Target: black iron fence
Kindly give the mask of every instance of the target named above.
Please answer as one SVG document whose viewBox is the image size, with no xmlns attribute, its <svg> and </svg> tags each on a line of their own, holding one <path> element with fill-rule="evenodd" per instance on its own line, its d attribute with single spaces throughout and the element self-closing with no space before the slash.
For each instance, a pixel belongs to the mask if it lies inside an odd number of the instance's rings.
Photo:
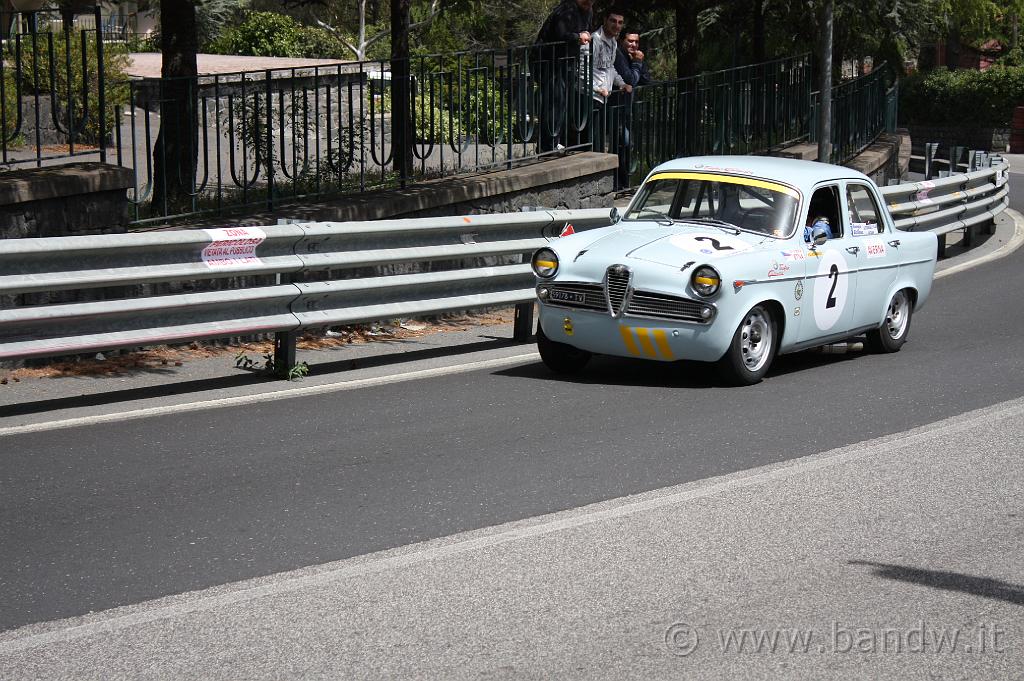
<svg viewBox="0 0 1024 681">
<path fill-rule="evenodd" d="M 882 131 L 894 131 L 896 126 L 898 95 L 898 84 L 891 70 L 883 63 L 868 74 L 840 84 L 832 88 L 831 125 L 831 153 L 830 162 L 841 163 L 857 155 L 873 142 Z M 818 123 L 818 112 L 820 104 L 820 92 L 816 91 L 811 96 L 811 121 L 809 141 L 817 142 L 819 138 Z"/>
<path fill-rule="evenodd" d="M 813 116 L 810 58 L 806 55 L 639 87 L 631 96 L 616 93 L 604 107 L 594 107 L 589 47 L 579 51 L 563 44 L 419 57 L 406 64 L 367 62 L 222 74 L 183 79 L 111 79 L 112 66 L 127 58 L 125 47 L 101 38 L 95 27 L 109 25 L 96 9 L 90 22 L 26 22 L 23 14 L 7 25 L 0 70 L 0 161 L 8 167 L 51 164 L 85 156 L 134 169 L 136 182 L 132 197 L 136 223 L 245 208 L 265 208 L 404 185 L 446 175 L 499 169 L 540 157 L 591 148 L 620 155 L 620 186 L 633 184 L 655 165 L 680 155 L 762 153 L 811 136 Z M 859 111 L 849 122 L 846 150 L 872 134 L 882 107 L 872 80 L 832 93 Z"/>
<path fill-rule="evenodd" d="M 606 121 L 600 128 L 605 137 L 595 140 L 595 146 L 619 154 L 624 176 L 628 168 L 628 185 L 640 179 L 657 164 L 677 157 L 710 154 L 737 154 L 766 153 L 808 137 L 810 122 L 811 70 L 809 54 L 704 74 L 689 78 L 658 83 L 637 88 L 632 96 L 619 92 L 605 109 Z"/>
<path fill-rule="evenodd" d="M 115 113 L 113 106 L 126 99 L 127 85 L 122 77 L 111 83 L 107 76 L 111 68 L 117 69 L 128 64 L 125 47 L 108 46 L 95 28 L 104 26 L 100 10 L 97 6 L 81 21 L 82 16 L 71 11 L 58 12 L 0 13 L 0 162 L 8 167 L 23 164 L 43 165 L 48 162 L 87 155 L 105 160 Z"/>
</svg>

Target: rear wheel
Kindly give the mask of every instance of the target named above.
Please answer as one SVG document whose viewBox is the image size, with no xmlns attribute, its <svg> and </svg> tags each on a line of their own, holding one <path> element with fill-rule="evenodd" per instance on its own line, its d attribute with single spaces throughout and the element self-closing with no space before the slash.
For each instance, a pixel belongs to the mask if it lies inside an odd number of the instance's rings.
<svg viewBox="0 0 1024 681">
<path fill-rule="evenodd" d="M 881 353 L 890 353 L 899 351 L 908 338 L 913 306 L 911 297 L 907 290 L 903 289 L 895 293 L 889 303 L 884 321 L 880 327 L 867 333 L 867 344 L 871 350 Z"/>
<path fill-rule="evenodd" d="M 777 325 L 769 308 L 764 305 L 756 305 L 745 314 L 736 330 L 729 348 L 718 364 L 734 383 L 740 385 L 750 385 L 760 382 L 770 367 L 777 350 Z"/>
<path fill-rule="evenodd" d="M 592 356 L 590 352 L 579 349 L 567 344 L 554 341 L 548 338 L 539 326 L 536 335 L 538 350 L 542 360 L 547 367 L 556 373 L 571 374 L 576 373 L 583 369 Z"/>
</svg>

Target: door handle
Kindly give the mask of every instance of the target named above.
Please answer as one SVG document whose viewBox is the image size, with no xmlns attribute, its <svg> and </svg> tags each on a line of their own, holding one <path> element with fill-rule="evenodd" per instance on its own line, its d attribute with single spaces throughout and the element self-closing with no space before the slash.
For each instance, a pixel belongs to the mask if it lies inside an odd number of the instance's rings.
<svg viewBox="0 0 1024 681">
<path fill-rule="evenodd" d="M 859 247 L 856 246 L 846 247 L 846 251 L 851 254 L 856 255 L 859 251 Z"/>
<path fill-rule="evenodd" d="M 896 239 L 888 242 L 890 246 L 895 247 L 897 247 L 901 244 L 900 240 Z"/>
</svg>

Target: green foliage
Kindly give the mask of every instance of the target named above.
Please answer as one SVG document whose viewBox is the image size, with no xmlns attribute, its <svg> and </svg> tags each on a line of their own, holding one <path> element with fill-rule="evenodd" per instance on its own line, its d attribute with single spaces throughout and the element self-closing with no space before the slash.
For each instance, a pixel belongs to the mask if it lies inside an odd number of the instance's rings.
<svg viewBox="0 0 1024 681">
<path fill-rule="evenodd" d="M 70 43 L 63 32 L 40 33 L 34 42 L 30 36 L 22 40 L 22 68 L 19 74 L 23 95 L 30 95 L 38 91 L 42 95 L 55 94 L 54 103 L 61 121 L 66 121 L 69 87 L 73 121 L 81 121 L 85 104 L 88 109 L 88 119 L 84 127 L 78 131 L 76 142 L 98 143 L 100 126 L 96 110 L 98 103 L 97 94 L 100 86 L 98 61 L 94 33 L 74 31 L 70 33 Z M 115 43 L 104 43 L 104 90 L 106 109 L 104 113 L 107 132 L 112 131 L 117 122 L 113 107 L 126 105 L 130 97 L 127 74 L 129 59 L 126 47 Z M 83 35 L 85 58 L 83 70 Z"/>
<path fill-rule="evenodd" d="M 241 369 L 271 375 L 276 374 L 276 369 L 273 352 L 263 353 L 263 362 L 251 359 L 244 350 L 240 350 L 235 356 L 235 367 Z M 289 368 L 285 376 L 287 380 L 292 381 L 301 379 L 307 376 L 310 372 L 310 368 L 307 362 L 303 361 Z"/>
<path fill-rule="evenodd" d="M 495 144 L 506 141 L 510 108 L 507 90 L 502 97 L 499 82 L 479 73 L 472 73 L 465 76 L 460 84 L 457 79 L 422 79 L 423 88 L 414 95 L 411 113 L 417 140 L 452 143 L 457 142 L 469 136 L 476 137 L 480 143 Z M 391 93 L 387 90 L 382 99 L 382 111 L 391 111 Z M 517 119 L 516 111 L 511 111 L 513 128 Z"/>
<path fill-rule="evenodd" d="M 307 362 L 303 361 L 290 368 L 287 375 L 287 380 L 291 381 L 298 380 L 307 376 L 310 372 L 310 368 Z"/>
<path fill-rule="evenodd" d="M 344 47 L 334 36 L 322 29 L 303 25 L 290 17 L 268 12 L 250 12 L 243 22 L 226 30 L 210 44 L 209 49 L 212 53 L 257 56 L 304 58 L 340 58 L 344 52 Z"/>
<path fill-rule="evenodd" d="M 15 75 L 13 69 L 5 68 L 3 72 L 3 86 L 4 90 L 2 100 L 0 104 L 3 108 L 4 124 L 0 134 L 9 146 L 14 140 L 10 137 L 14 134 L 17 121 L 17 108 L 18 106 Z"/>
<path fill-rule="evenodd" d="M 900 110 L 904 123 L 939 126 L 963 126 L 966 122 L 972 127 L 1009 127 L 1014 107 L 1024 102 L 1024 67 L 1006 67 L 996 66 L 985 71 L 936 69 L 930 73 L 905 79 L 901 84 Z"/>
</svg>

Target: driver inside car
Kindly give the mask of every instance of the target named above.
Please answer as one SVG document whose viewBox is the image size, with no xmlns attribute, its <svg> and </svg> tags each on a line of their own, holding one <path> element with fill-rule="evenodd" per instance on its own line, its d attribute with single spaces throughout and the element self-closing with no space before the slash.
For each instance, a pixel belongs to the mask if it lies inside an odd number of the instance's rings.
<svg viewBox="0 0 1024 681">
<path fill-rule="evenodd" d="M 819 230 L 823 230 L 827 239 L 833 239 L 833 234 L 828 217 L 819 215 L 815 217 L 812 212 L 809 216 L 807 224 L 804 228 L 804 238 L 805 242 L 809 243 L 813 242 L 815 235 Z"/>
</svg>

